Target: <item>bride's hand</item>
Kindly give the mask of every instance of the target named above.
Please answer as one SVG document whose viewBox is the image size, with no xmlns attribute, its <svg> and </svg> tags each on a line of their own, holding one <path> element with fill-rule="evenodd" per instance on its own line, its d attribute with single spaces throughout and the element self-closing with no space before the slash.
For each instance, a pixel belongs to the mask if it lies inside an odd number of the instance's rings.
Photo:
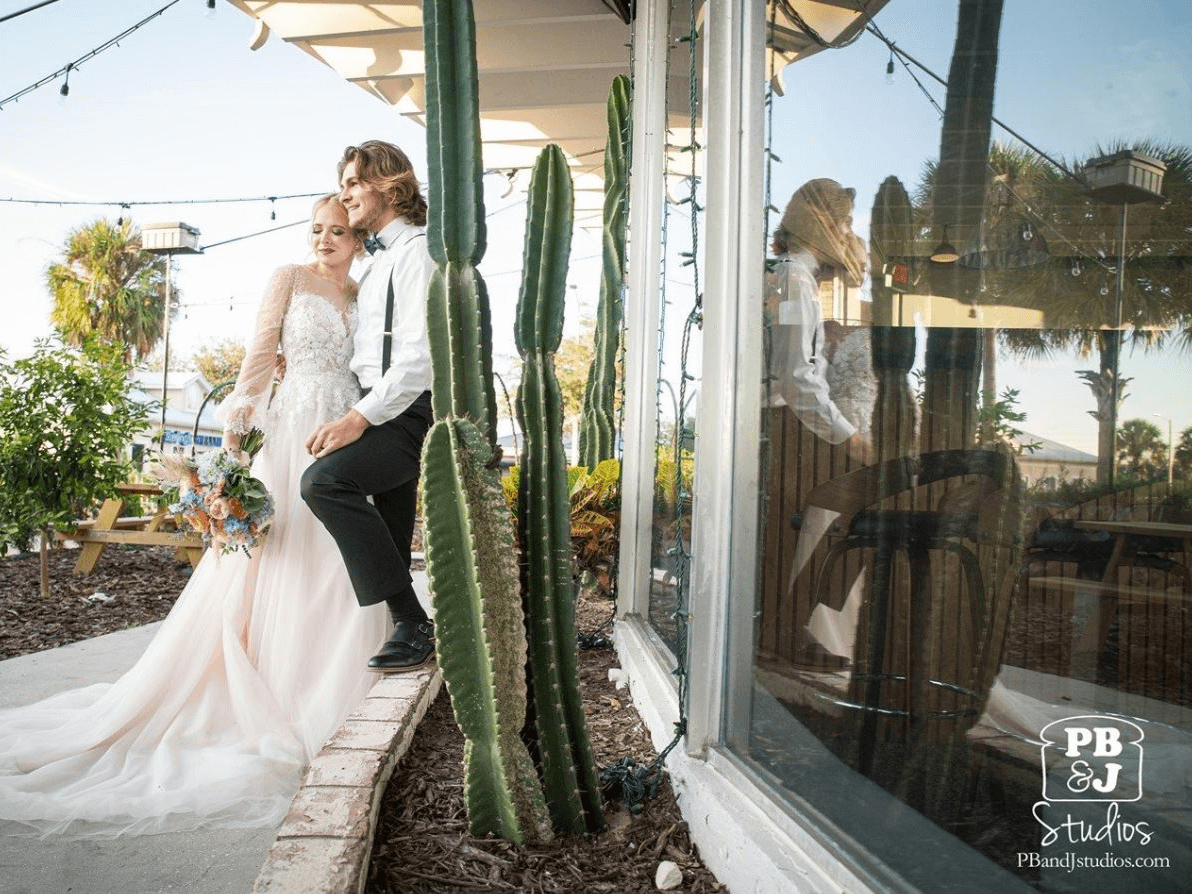
<svg viewBox="0 0 1192 894">
<path fill-rule="evenodd" d="M 224 452 L 228 454 L 234 461 L 243 466 L 249 466 L 251 463 L 251 457 L 243 450 L 238 445 L 234 446 L 229 445 L 223 448 Z"/>
</svg>

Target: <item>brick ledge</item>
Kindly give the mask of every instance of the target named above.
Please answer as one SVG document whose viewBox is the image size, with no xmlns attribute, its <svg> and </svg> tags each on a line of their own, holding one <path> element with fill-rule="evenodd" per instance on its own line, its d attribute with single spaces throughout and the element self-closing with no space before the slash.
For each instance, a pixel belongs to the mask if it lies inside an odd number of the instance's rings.
<svg viewBox="0 0 1192 894">
<path fill-rule="evenodd" d="M 441 688 L 442 678 L 434 665 L 416 673 L 384 676 L 377 681 L 363 701 L 314 758 L 252 888 L 253 894 L 359 894 L 363 892 L 383 791 L 393 771 L 410 746 L 416 727 Z"/>
</svg>

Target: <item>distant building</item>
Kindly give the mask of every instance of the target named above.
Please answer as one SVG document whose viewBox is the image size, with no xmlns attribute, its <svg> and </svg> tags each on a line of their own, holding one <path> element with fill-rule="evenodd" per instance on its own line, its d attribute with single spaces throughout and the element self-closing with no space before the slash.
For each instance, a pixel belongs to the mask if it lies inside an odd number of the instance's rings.
<svg viewBox="0 0 1192 894">
<path fill-rule="evenodd" d="M 189 451 L 193 444 L 197 452 L 220 447 L 222 443 L 222 423 L 216 417 L 216 401 L 203 404 L 213 386 L 201 373 L 194 371 L 170 371 L 167 381 L 168 388 L 163 441 L 165 449 L 177 452 Z M 134 460 L 150 445 L 156 446 L 157 434 L 162 425 L 160 403 L 162 396 L 162 371 L 139 370 L 129 374 L 132 385 L 131 397 L 144 404 L 159 402 L 150 417 L 148 427 L 134 438 L 133 445 Z M 195 423 L 201 409 L 202 413 L 197 430 Z"/>
<path fill-rule="evenodd" d="M 1020 446 L 1038 445 L 1038 449 L 1032 450 L 1024 449 L 1019 458 L 1020 472 L 1027 487 L 1054 488 L 1064 481 L 1082 479 L 1095 482 L 1097 471 L 1097 456 L 1043 437 L 1022 431 L 1013 441 Z"/>
</svg>

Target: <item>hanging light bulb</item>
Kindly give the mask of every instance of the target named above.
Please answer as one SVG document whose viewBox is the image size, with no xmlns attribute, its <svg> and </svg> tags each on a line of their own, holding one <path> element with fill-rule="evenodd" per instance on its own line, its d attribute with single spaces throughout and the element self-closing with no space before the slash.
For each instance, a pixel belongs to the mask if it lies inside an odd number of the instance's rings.
<svg viewBox="0 0 1192 894">
<path fill-rule="evenodd" d="M 60 95 L 64 100 L 69 94 L 69 79 L 70 73 L 73 67 L 73 63 L 67 63 L 64 82 L 60 89 Z"/>
<path fill-rule="evenodd" d="M 270 217 L 271 221 L 275 221 L 276 219 L 275 205 L 276 197 L 270 197 L 271 207 L 271 212 Z"/>
<path fill-rule="evenodd" d="M 205 14 L 206 18 L 213 18 L 215 15 L 216 4 L 215 0 L 207 0 L 206 7 L 207 5 L 207 10 Z"/>
<path fill-rule="evenodd" d="M 895 68 L 893 51 L 891 50 L 888 62 L 886 68 L 885 80 L 888 85 L 894 85 L 894 77 L 893 77 Z"/>
</svg>

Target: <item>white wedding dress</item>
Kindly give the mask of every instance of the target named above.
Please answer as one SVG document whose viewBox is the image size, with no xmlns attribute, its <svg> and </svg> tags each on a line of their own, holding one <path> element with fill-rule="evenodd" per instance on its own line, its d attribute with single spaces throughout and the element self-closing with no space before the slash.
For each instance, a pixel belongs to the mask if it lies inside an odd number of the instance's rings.
<svg viewBox="0 0 1192 894">
<path fill-rule="evenodd" d="M 208 551 L 143 656 L 119 681 L 65 692 L 30 706 L 0 711 L 0 820 L 17 821 L 37 831 L 89 835 L 138 834 L 213 826 L 242 827 L 279 824 L 298 788 L 305 765 L 366 693 L 375 677 L 365 670 L 366 661 L 388 634 L 385 605 L 359 608 L 334 541 L 301 501 L 297 482 L 310 459 L 302 444 L 315 425 L 343 414 L 358 399 L 358 385 L 348 366 L 356 317 L 354 300 L 346 303 L 336 287 L 302 266 L 278 270 L 263 301 L 257 331 L 232 396 L 225 403 L 228 430 L 243 432 L 255 424 L 267 435 L 252 468 L 276 500 L 276 515 L 267 542 L 249 556 Z M 280 341 L 288 363 L 283 381 L 270 401 L 275 354 Z"/>
</svg>

